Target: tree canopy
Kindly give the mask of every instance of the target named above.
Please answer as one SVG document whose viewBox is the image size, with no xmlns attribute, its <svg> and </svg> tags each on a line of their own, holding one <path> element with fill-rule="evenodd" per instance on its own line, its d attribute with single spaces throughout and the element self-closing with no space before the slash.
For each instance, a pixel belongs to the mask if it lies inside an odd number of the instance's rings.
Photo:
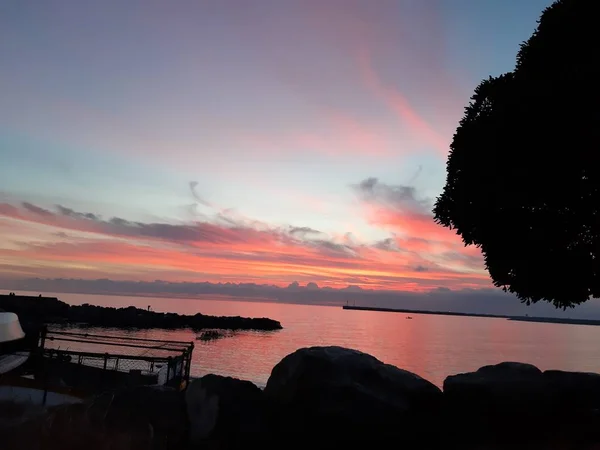
<svg viewBox="0 0 600 450">
<path fill-rule="evenodd" d="M 515 294 L 528 304 L 542 300 L 563 308 L 579 304 L 593 297 L 600 297 L 600 35 L 598 29 L 600 0 L 558 0 L 544 11 L 532 36 L 522 44 L 517 56 L 515 69 L 511 72 L 484 80 L 476 89 L 453 138 L 448 159 L 446 184 L 434 207 L 435 221 L 459 233 L 466 245 L 475 245 L 481 248 L 487 268 L 495 285 Z"/>
</svg>

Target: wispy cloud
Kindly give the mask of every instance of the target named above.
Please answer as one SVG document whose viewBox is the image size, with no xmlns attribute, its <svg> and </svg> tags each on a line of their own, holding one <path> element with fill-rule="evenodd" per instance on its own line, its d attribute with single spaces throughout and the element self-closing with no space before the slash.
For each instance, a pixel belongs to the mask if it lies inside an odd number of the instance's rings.
<svg viewBox="0 0 600 450">
<path fill-rule="evenodd" d="M 358 60 L 361 74 L 365 84 L 388 108 L 395 113 L 398 119 L 408 133 L 412 134 L 424 144 L 432 146 L 438 151 L 444 155 L 448 152 L 451 136 L 444 136 L 427 120 L 418 112 L 415 106 L 411 104 L 406 96 L 391 84 L 385 82 L 378 73 L 373 63 L 371 54 L 367 48 L 363 46 L 359 49 Z"/>
<path fill-rule="evenodd" d="M 472 247 L 464 247 L 460 238 L 453 232 L 435 223 L 431 211 L 432 203 L 430 199 L 421 197 L 413 186 L 401 185 L 391 185 L 380 181 L 376 178 L 368 178 L 352 187 L 360 201 L 363 213 L 368 223 L 374 226 L 382 228 L 393 233 L 394 247 L 418 255 L 424 260 L 434 262 L 442 266 L 463 266 L 470 271 L 476 271 L 483 274 L 483 259 L 479 249 Z M 391 248 L 390 240 L 378 243 L 379 248 Z"/>
<path fill-rule="evenodd" d="M 52 214 L 50 211 L 27 202 L 23 202 L 22 207 L 27 211 L 39 216 L 46 217 L 52 216 Z M 9 204 L 6 206 L 10 208 Z"/>
<path fill-rule="evenodd" d="M 293 235 L 299 235 L 303 236 L 308 235 L 313 235 L 322 234 L 320 231 L 313 229 L 309 227 L 290 227 L 289 229 L 289 233 Z"/>
<path fill-rule="evenodd" d="M 30 204 L 15 205 L 4 203 L 0 205 L 0 218 L 17 228 L 25 224 L 45 227 L 55 235 L 60 232 L 60 240 L 40 241 L 32 234 L 28 240 L 21 239 L 17 247 L 0 247 L 0 256 L 11 271 L 42 276 L 68 276 L 72 274 L 136 276 L 146 280 L 160 272 L 175 280 L 204 279 L 211 281 L 255 281 L 285 283 L 295 280 L 316 281 L 324 285 L 339 286 L 355 283 L 374 288 L 421 290 L 439 286 L 488 285 L 487 276 L 460 269 L 461 259 L 456 259 L 456 268 L 450 269 L 431 261 L 426 261 L 418 254 L 398 245 L 402 240 L 392 238 L 377 242 L 359 242 L 344 232 L 335 239 L 315 229 L 299 226 L 272 227 L 266 224 L 223 212 L 218 213 L 209 221 L 170 223 L 131 221 L 120 217 L 104 218 L 95 213 L 79 212 L 60 204 L 52 209 Z M 420 204 L 409 191 L 383 187 L 375 180 L 367 180 L 358 186 L 369 200 L 384 199 L 384 203 L 390 205 L 397 201 Z M 451 253 L 445 253 L 444 258 L 451 258 Z"/>
<path fill-rule="evenodd" d="M 400 150 L 395 144 L 398 139 L 397 133 L 375 120 L 361 120 L 349 113 L 337 110 L 329 109 L 319 118 L 319 125 L 297 126 L 294 130 L 284 131 L 273 131 L 268 134 L 253 131 L 243 132 L 237 137 L 237 141 L 256 156 L 282 157 L 299 152 L 334 158 L 353 156 L 378 156 L 383 157 L 395 154 Z"/>
<path fill-rule="evenodd" d="M 189 186 L 193 199 L 199 204 L 208 207 L 212 207 L 211 203 L 210 203 L 199 194 L 197 190 L 198 182 L 196 181 L 191 181 L 190 183 L 189 181 Z"/>
</svg>

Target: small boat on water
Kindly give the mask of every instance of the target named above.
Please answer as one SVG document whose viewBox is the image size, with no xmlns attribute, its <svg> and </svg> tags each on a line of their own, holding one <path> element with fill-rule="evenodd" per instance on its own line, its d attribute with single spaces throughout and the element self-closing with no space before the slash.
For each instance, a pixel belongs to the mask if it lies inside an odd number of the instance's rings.
<svg viewBox="0 0 600 450">
<path fill-rule="evenodd" d="M 218 339 L 220 339 L 227 336 L 227 334 L 220 330 L 208 330 L 203 332 L 195 339 L 203 341 L 210 341 Z"/>
<path fill-rule="evenodd" d="M 412 317 L 410 316 L 406 316 L 406 319 L 412 319 Z"/>
</svg>

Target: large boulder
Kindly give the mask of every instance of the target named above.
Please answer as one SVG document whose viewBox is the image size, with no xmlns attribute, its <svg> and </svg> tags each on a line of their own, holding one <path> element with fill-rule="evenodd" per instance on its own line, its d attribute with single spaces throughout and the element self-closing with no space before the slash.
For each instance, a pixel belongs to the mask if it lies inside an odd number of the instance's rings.
<svg viewBox="0 0 600 450">
<path fill-rule="evenodd" d="M 449 434 L 462 440 L 470 440 L 481 442 L 506 442 L 518 439 L 529 444 L 541 440 L 545 442 L 548 429 L 546 420 L 551 404 L 546 384 L 542 372 L 533 365 L 514 362 L 504 362 L 496 365 L 484 366 L 474 372 L 460 374 L 447 377 L 443 384 L 447 415 L 446 425 Z M 525 437 L 533 441 L 524 441 Z"/>
<path fill-rule="evenodd" d="M 454 402 L 462 408 L 476 409 L 474 413 L 478 414 L 487 411 L 514 413 L 521 411 L 533 409 L 539 409 L 539 402 L 545 393 L 542 372 L 536 367 L 530 364 L 514 362 L 502 362 L 502 363 L 482 367 L 475 372 L 465 373 L 449 376 L 444 381 L 444 393 L 448 401 Z"/>
<path fill-rule="evenodd" d="M 548 416 L 554 421 L 562 425 L 558 428 L 565 439 L 569 438 L 572 442 L 576 436 L 578 442 L 587 445 L 596 444 L 600 449 L 600 374 L 593 373 L 573 372 L 554 370 L 546 370 L 543 375 L 549 398 L 552 406 L 548 412 Z"/>
<path fill-rule="evenodd" d="M 436 434 L 430 431 L 436 426 L 436 420 L 443 395 L 439 388 L 417 375 L 382 362 L 370 355 L 354 350 L 338 347 L 312 347 L 300 349 L 287 356 L 273 368 L 264 393 L 281 408 L 282 412 L 279 430 L 307 440 L 329 438 L 350 443 L 357 439 L 368 438 L 371 443 L 375 441 L 387 441 L 391 438 L 399 439 L 405 444 L 418 441 L 422 445 Z"/>
<path fill-rule="evenodd" d="M 186 409 L 189 425 L 189 441 L 191 445 L 198 446 L 209 437 L 215 428 L 219 410 L 219 398 L 215 395 L 209 395 L 207 391 L 202 384 L 201 380 L 197 379 L 189 384 L 185 392 L 185 401 Z"/>
<path fill-rule="evenodd" d="M 551 399 L 554 408 L 559 414 L 562 412 L 570 416 L 577 415 L 596 415 L 600 409 L 600 374 L 595 373 L 573 372 L 569 372 L 557 370 L 548 370 L 543 373 L 543 377 Z"/>
<path fill-rule="evenodd" d="M 474 372 L 448 376 L 444 382 L 444 393 L 447 412 L 446 426 L 450 440 L 459 441 L 464 445 L 471 441 L 481 445 L 492 443 L 508 446 L 517 441 L 526 449 L 569 448 L 583 448 L 600 442 L 600 415 L 600 374 L 568 372 L 552 370 L 542 372 L 536 367 L 529 364 L 505 362 L 496 365 L 486 366 Z"/>
<path fill-rule="evenodd" d="M 547 391 L 541 370 L 533 365 L 515 362 L 504 362 L 494 365 L 484 366 L 474 372 L 457 374 L 446 378 L 443 385 L 445 398 L 449 408 L 454 411 L 459 411 L 464 415 L 486 420 L 488 415 L 497 416 L 504 416 L 518 420 L 539 414 L 546 410 L 548 403 Z"/>
<path fill-rule="evenodd" d="M 223 447 L 232 448 L 238 444 L 259 443 L 264 445 L 270 439 L 272 430 L 271 425 L 270 407 L 263 391 L 251 382 L 243 380 L 210 374 L 192 382 L 192 385 L 201 386 L 209 398 L 216 398 L 218 409 L 214 426 L 207 437 L 218 442 Z"/>
</svg>

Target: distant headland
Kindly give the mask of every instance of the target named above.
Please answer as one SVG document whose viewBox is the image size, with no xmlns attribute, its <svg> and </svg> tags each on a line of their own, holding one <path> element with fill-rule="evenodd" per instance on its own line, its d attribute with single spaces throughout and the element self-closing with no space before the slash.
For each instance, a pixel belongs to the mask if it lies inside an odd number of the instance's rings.
<svg viewBox="0 0 600 450">
<path fill-rule="evenodd" d="M 133 307 L 119 308 L 97 306 L 88 304 L 80 305 L 70 305 L 54 297 L 28 296 L 9 294 L 0 296 L 0 310 L 17 313 L 21 321 L 28 322 L 82 324 L 99 327 L 130 328 L 148 329 L 153 328 L 171 329 L 188 328 L 196 330 L 206 329 L 251 330 L 269 331 L 282 329 L 280 322 L 267 318 L 252 318 L 220 316 L 211 316 L 198 313 L 194 315 L 182 315 L 174 313 L 162 313 Z"/>
</svg>

